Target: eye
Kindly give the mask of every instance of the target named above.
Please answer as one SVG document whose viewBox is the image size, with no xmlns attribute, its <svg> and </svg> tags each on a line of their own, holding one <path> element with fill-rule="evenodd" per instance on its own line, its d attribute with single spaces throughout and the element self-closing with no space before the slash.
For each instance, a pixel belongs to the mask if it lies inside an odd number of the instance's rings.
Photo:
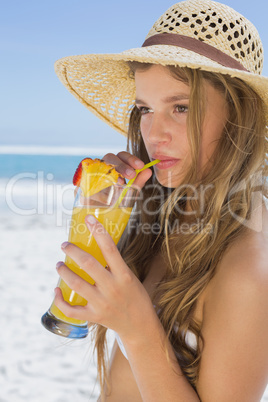
<svg viewBox="0 0 268 402">
<path fill-rule="evenodd" d="M 181 113 L 187 113 L 188 111 L 188 106 L 184 105 L 176 105 L 175 108 L 176 112 Z"/>
<path fill-rule="evenodd" d="M 152 112 L 152 109 L 148 108 L 149 107 L 140 106 L 136 106 L 140 112 L 142 116 L 143 115 L 148 114 L 150 112 Z"/>
</svg>

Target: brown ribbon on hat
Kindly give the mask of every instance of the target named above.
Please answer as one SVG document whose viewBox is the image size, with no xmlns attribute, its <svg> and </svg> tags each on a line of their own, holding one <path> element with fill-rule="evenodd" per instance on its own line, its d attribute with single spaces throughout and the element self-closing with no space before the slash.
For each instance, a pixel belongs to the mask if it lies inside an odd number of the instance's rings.
<svg viewBox="0 0 268 402">
<path fill-rule="evenodd" d="M 156 45 L 171 45 L 180 47 L 194 52 L 198 54 L 206 57 L 220 64 L 225 67 L 231 68 L 244 71 L 248 71 L 242 64 L 230 56 L 226 54 L 220 50 L 204 42 L 194 38 L 183 35 L 178 34 L 166 33 L 159 33 L 161 34 L 156 34 L 146 39 L 142 46 L 143 47 L 151 46 Z"/>
</svg>

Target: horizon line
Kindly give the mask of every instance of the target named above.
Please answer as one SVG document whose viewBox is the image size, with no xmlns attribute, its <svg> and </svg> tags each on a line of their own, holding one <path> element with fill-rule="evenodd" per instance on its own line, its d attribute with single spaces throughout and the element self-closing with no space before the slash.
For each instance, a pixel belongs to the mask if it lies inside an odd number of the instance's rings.
<svg viewBox="0 0 268 402">
<path fill-rule="evenodd" d="M 103 147 L 79 147 L 67 146 L 31 145 L 0 145 L 0 154 L 8 154 L 43 155 L 74 155 L 72 156 L 81 155 L 91 154 L 98 155 L 105 154 L 110 152 L 115 153 L 119 152 L 122 148 L 120 150 L 120 146 L 111 148 Z"/>
</svg>

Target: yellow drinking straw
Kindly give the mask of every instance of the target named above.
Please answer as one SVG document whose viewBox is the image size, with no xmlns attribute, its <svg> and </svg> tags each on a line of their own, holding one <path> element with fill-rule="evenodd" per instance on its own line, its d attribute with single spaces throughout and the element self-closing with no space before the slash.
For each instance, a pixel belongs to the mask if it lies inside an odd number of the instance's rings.
<svg viewBox="0 0 268 402">
<path fill-rule="evenodd" d="M 127 184 L 121 194 L 114 207 L 118 207 L 120 204 L 122 200 L 126 194 L 128 190 L 131 186 L 135 180 L 138 174 L 142 171 L 160 162 L 160 160 L 158 159 L 156 159 L 151 162 L 147 164 L 142 168 L 141 169 L 137 169 L 135 170 L 136 174 L 134 178 L 129 180 Z"/>
</svg>

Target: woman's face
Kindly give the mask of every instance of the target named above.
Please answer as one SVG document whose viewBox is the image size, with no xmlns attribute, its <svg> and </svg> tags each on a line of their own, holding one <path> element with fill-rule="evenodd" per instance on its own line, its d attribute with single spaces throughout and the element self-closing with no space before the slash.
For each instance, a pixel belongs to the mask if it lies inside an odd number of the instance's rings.
<svg viewBox="0 0 268 402">
<path fill-rule="evenodd" d="M 168 68 L 160 65 L 154 65 L 145 71 L 137 70 L 135 74 L 136 92 L 136 105 L 141 113 L 140 129 L 150 160 L 159 159 L 162 161 L 154 167 L 156 176 L 160 184 L 167 187 L 176 187 L 181 183 L 184 176 L 191 164 L 191 157 L 190 146 L 187 135 L 187 114 L 190 107 L 189 103 L 190 89 L 188 85 L 177 79 L 172 76 Z M 201 172 L 212 155 L 223 130 L 228 114 L 226 102 L 222 94 L 217 90 L 206 80 L 204 86 L 205 113 L 202 130 L 200 146 L 199 163 L 198 169 Z"/>
</svg>

